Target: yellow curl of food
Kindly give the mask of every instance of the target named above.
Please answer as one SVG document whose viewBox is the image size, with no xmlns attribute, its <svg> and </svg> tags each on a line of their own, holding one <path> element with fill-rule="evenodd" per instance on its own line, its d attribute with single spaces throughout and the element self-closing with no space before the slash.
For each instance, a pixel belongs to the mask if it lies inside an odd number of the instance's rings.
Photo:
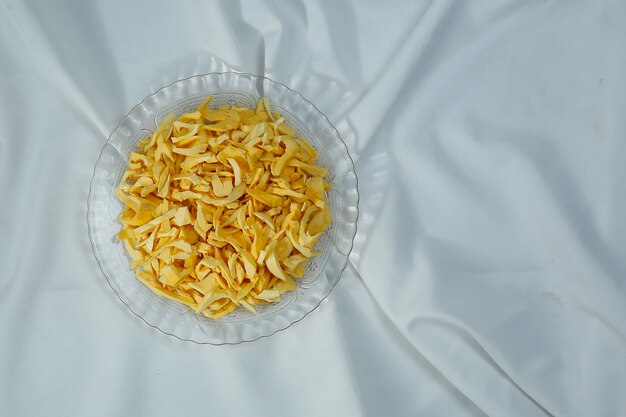
<svg viewBox="0 0 626 417">
<path fill-rule="evenodd" d="M 140 141 L 140 149 L 129 156 L 129 167 L 114 195 L 125 205 L 120 217 L 122 228 L 118 235 L 131 259 L 137 278 L 155 293 L 190 306 L 197 313 L 217 320 L 240 306 L 256 314 L 255 306 L 278 301 L 283 293 L 296 289 L 295 279 L 302 276 L 319 237 L 332 221 L 332 214 L 326 202 L 326 169 L 316 164 L 317 151 L 274 111 L 270 111 L 269 101 L 260 99 L 256 109 L 229 107 L 209 108 L 210 96 L 197 110 L 177 117 L 169 115 L 150 137 Z"/>
</svg>

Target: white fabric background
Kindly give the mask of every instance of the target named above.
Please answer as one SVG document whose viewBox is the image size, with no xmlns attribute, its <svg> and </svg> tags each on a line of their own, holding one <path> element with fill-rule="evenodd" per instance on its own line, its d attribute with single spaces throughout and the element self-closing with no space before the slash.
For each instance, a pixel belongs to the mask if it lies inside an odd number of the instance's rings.
<svg viewBox="0 0 626 417">
<path fill-rule="evenodd" d="M 230 1 L 0 1 L 0 416 L 551 416 L 626 416 L 626 77 L 626 3 L 620 0 L 416 1 Z M 115 297 L 98 268 L 87 237 L 86 200 L 94 163 L 112 128 L 133 105 L 163 85 L 193 74 L 228 68 L 270 76 L 299 90 L 331 118 L 348 143 L 360 179 L 361 215 L 354 253 L 340 284 L 318 310 L 287 330 L 252 343 L 218 347 L 182 342 L 143 324 Z"/>
</svg>

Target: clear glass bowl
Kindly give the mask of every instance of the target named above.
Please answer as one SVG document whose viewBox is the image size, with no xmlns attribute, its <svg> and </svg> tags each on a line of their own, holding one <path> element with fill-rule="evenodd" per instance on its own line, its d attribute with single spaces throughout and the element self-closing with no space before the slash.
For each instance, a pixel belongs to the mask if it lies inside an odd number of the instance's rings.
<svg viewBox="0 0 626 417">
<path fill-rule="evenodd" d="M 314 105 L 299 94 L 282 84 L 260 76 L 230 72 L 205 74 L 180 80 L 148 96 L 125 116 L 111 134 L 97 161 L 88 196 L 88 217 L 89 235 L 96 258 L 105 277 L 122 302 L 149 325 L 177 338 L 198 343 L 222 344 L 256 340 L 286 328 L 315 309 L 337 283 L 346 265 L 356 231 L 358 212 L 358 198 L 357 179 L 346 145 L 330 122 Z M 260 97 L 268 97 L 272 107 L 280 112 L 288 123 L 309 140 L 319 153 L 318 163 L 328 169 L 331 188 L 327 198 L 333 214 L 333 222 L 320 238 L 317 248 L 322 253 L 310 260 L 304 276 L 297 280 L 297 289 L 284 295 L 281 300 L 258 309 L 258 315 L 253 315 L 241 307 L 218 321 L 197 315 L 188 307 L 155 294 L 136 279 L 122 244 L 115 237 L 121 226 L 117 218 L 123 207 L 113 193 L 126 169 L 129 153 L 136 149 L 138 141 L 155 129 L 162 119 L 172 112 L 177 115 L 194 110 L 208 95 L 214 96 L 210 107 L 235 104 L 253 108 Z"/>
</svg>

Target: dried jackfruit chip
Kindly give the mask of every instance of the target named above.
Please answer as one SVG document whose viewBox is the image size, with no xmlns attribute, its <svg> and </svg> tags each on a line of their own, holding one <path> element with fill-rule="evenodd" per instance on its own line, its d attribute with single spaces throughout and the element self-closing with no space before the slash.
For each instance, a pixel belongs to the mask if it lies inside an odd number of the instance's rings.
<svg viewBox="0 0 626 417">
<path fill-rule="evenodd" d="M 332 214 L 326 202 L 326 169 L 316 165 L 317 151 L 274 111 L 266 99 L 259 100 L 256 109 L 233 107 L 209 108 L 210 96 L 196 110 L 177 117 L 167 116 L 151 135 L 140 142 L 140 149 L 130 154 L 129 165 L 114 193 L 124 206 L 120 218 L 122 229 L 118 235 L 131 259 L 137 278 L 155 293 L 190 306 L 198 314 L 217 320 L 240 306 L 255 314 L 255 305 L 278 301 L 283 293 L 297 288 L 294 279 L 303 275 L 309 258 L 315 255 L 314 247 L 319 237 L 332 221 Z"/>
</svg>

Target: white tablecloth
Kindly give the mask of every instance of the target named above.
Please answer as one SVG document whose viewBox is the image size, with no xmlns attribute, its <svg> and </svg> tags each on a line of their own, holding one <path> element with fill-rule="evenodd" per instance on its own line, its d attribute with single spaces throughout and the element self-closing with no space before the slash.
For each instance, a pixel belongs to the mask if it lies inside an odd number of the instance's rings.
<svg viewBox="0 0 626 417">
<path fill-rule="evenodd" d="M 626 46 L 626 4 L 622 0 L 396 1 L 180 1 L 0 1 L 0 416 L 586 416 L 626 416 Z M 145 325 L 118 300 L 98 268 L 87 235 L 86 214 L 89 183 L 98 154 L 118 120 L 143 97 L 174 80 L 194 74 L 226 69 L 263 74 L 297 89 L 325 112 L 342 133 L 356 162 L 361 194 L 359 230 L 349 265 L 338 286 L 320 308 L 289 329 L 251 343 L 219 347 L 182 342 Z"/>
</svg>

